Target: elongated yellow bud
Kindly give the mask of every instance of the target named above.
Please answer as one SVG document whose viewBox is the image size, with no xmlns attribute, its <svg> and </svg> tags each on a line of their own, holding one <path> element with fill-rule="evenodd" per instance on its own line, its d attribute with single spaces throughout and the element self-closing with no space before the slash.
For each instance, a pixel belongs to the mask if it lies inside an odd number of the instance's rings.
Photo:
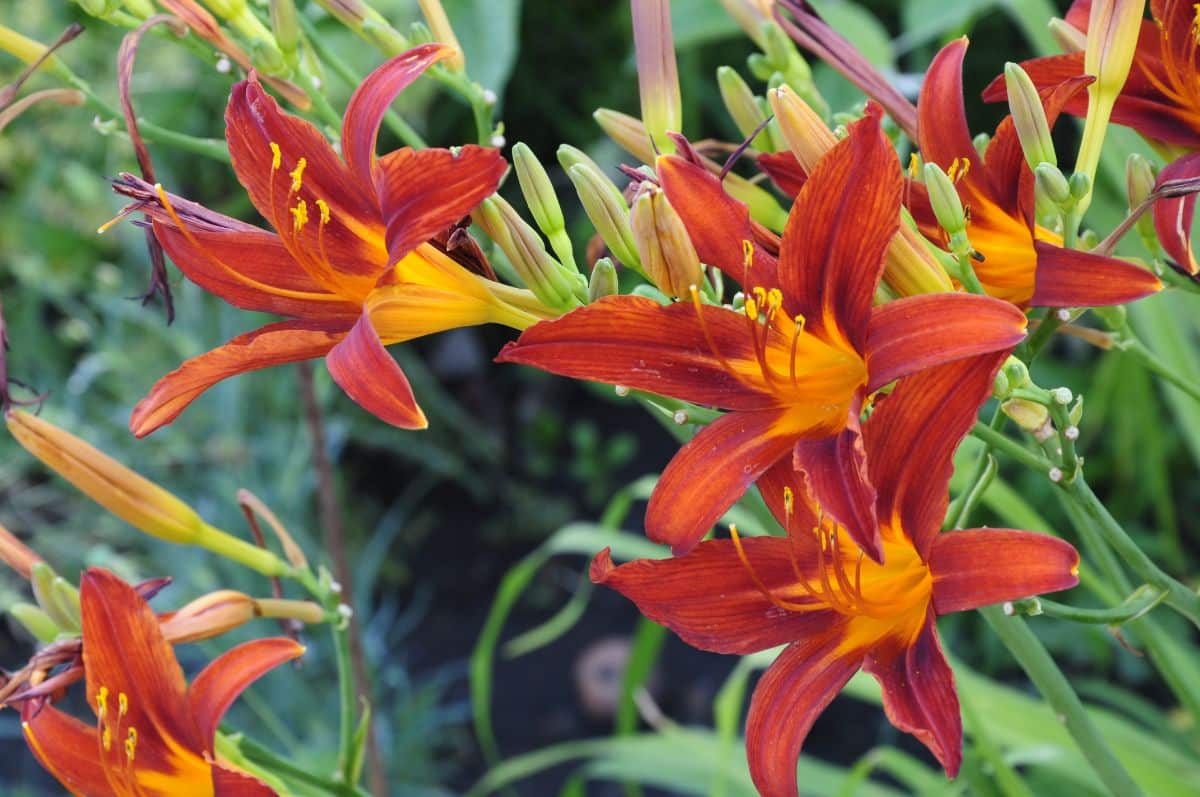
<svg viewBox="0 0 1200 797">
<path fill-rule="evenodd" d="M 656 157 L 656 153 L 645 125 L 634 117 L 611 109 L 601 108 L 593 112 L 593 117 L 605 133 L 623 149 L 645 164 L 653 163 Z"/>
<path fill-rule="evenodd" d="M 31 571 L 33 566 L 42 561 L 41 557 L 17 538 L 7 529 L 0 524 L 0 559 L 27 581 L 31 578 Z"/>
<path fill-rule="evenodd" d="M 423 15 L 429 27 L 435 42 L 447 45 L 453 48 L 454 54 L 446 58 L 442 63 L 448 68 L 454 71 L 461 71 L 465 69 L 465 55 L 449 21 L 447 14 L 440 0 L 418 0 Z"/>
<path fill-rule="evenodd" d="M 1033 82 L 1019 64 L 1008 62 L 1004 70 L 1005 80 L 1013 121 L 1026 161 L 1031 169 L 1036 169 L 1040 163 L 1048 163 L 1053 166 L 1057 165 L 1056 154 L 1041 99 Z"/>
<path fill-rule="evenodd" d="M 309 624 L 325 622 L 328 618 L 326 611 L 318 604 L 308 601 L 269 598 L 256 599 L 235 590 L 218 590 L 202 596 L 177 611 L 162 617 L 161 626 L 165 638 L 173 645 L 209 639 L 235 629 L 256 618 L 290 619 Z"/>
<path fill-rule="evenodd" d="M 633 237 L 629 221 L 629 207 L 619 189 L 589 159 L 568 165 L 567 171 L 587 215 L 608 248 L 624 265 L 640 270 L 642 266 Z M 570 162 L 560 147 L 559 156 L 564 164 Z"/>
<path fill-rule="evenodd" d="M 691 286 L 698 285 L 702 277 L 699 257 L 678 214 L 670 204 L 666 196 L 656 185 L 645 184 L 635 200 L 631 215 L 631 225 L 643 266 L 648 276 L 663 293 L 673 298 L 679 298 L 688 295 Z"/>
<path fill-rule="evenodd" d="M 837 139 L 821 117 L 792 89 L 787 85 L 768 91 L 768 100 L 789 148 L 806 172 L 811 172 L 821 158 L 836 145 Z"/>
<path fill-rule="evenodd" d="M 667 136 L 667 132 L 680 132 L 682 125 L 682 104 L 671 25 L 669 0 L 631 0 L 631 7 L 642 118 L 649 133 L 660 153 L 674 153 L 674 144 Z"/>
</svg>

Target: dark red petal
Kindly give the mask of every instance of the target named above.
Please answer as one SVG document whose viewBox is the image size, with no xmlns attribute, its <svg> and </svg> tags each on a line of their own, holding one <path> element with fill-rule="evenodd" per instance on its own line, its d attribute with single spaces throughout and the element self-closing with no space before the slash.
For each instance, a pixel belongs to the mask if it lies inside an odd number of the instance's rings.
<svg viewBox="0 0 1200 797">
<path fill-rule="evenodd" d="M 749 272 L 745 267 L 744 241 L 753 243 L 756 239 L 746 205 L 730 196 L 724 189 L 719 179 L 702 166 L 676 156 L 668 156 L 657 159 L 656 170 L 667 198 L 682 220 L 702 262 L 720 269 L 748 289 L 759 286 L 769 289 L 778 285 L 776 258 L 755 245 Z"/>
<path fill-rule="evenodd" d="M 1011 304 L 986 296 L 945 293 L 909 297 L 889 302 L 876 308 L 871 317 L 867 346 L 867 359 L 869 378 L 868 391 L 874 391 L 901 376 L 956 359 L 1012 348 L 1025 337 L 1026 317 Z"/>
<path fill-rule="evenodd" d="M 934 578 L 933 603 L 939 615 L 1071 588 L 1078 583 L 1079 555 L 1072 545 L 1060 539 L 1033 532 L 1003 529 L 972 529 L 938 534 L 933 540 L 929 555 L 929 565 Z"/>
<path fill-rule="evenodd" d="M 963 173 L 968 177 L 973 173 L 983 176 L 984 170 L 968 127 L 963 96 L 962 67 L 968 43 L 963 36 L 945 45 L 934 58 L 927 71 L 918 100 L 918 128 L 920 152 L 925 161 L 949 169 L 955 159 L 966 159 L 969 164 Z"/>
<path fill-rule="evenodd" d="M 388 265 L 383 224 L 371 184 L 357 181 L 317 128 L 301 118 L 285 114 L 256 81 L 242 81 L 234 86 L 226 112 L 226 134 L 234 169 L 257 209 L 281 235 L 292 254 L 325 288 L 346 294 L 364 294 Z M 297 233 L 292 212 L 301 200 L 306 204 L 308 221 Z M 302 158 L 305 164 L 300 176 L 301 190 L 292 192 L 293 176 Z M 317 199 L 325 203 L 329 211 L 329 222 L 321 224 Z M 279 166 L 275 168 L 272 143 L 280 150 Z"/>
<path fill-rule="evenodd" d="M 278 236 L 255 228 L 243 230 L 218 231 L 190 228 L 186 234 L 167 223 L 154 221 L 154 233 L 170 257 L 190 280 L 233 305 L 242 309 L 308 318 L 355 317 L 359 309 L 356 304 L 326 290 L 293 258 Z"/>
<path fill-rule="evenodd" d="M 884 266 L 884 253 L 898 228 L 902 180 L 896 153 L 881 132 L 877 116 L 871 114 L 850 125 L 849 135 L 821 159 L 794 203 L 784 234 L 779 265 L 779 277 L 788 312 L 804 315 L 809 329 L 829 339 L 844 338 L 856 351 L 863 351 L 874 293 Z"/>
<path fill-rule="evenodd" d="M 387 244 L 391 263 L 397 262 L 406 254 L 463 218 L 482 200 L 494 193 L 507 167 L 498 150 L 468 144 L 455 152 L 445 149 L 400 149 L 378 160 L 377 179 L 380 205 L 387 228 Z"/>
<path fill-rule="evenodd" d="M 883 562 L 883 549 L 876 509 L 876 492 L 868 475 L 867 461 L 858 419 L 858 407 L 853 407 L 846 428 L 835 436 L 817 440 L 799 440 L 794 447 L 794 467 L 807 473 L 811 491 L 824 514 L 843 526 L 861 549 L 877 562 Z M 813 537 L 809 526 L 789 530 L 801 534 L 807 539 Z"/>
<path fill-rule="evenodd" d="M 780 190 L 790 197 L 795 198 L 807 180 L 807 174 L 795 156 L 790 152 L 764 153 L 757 156 L 756 161 L 761 171 L 765 173 Z"/>
<path fill-rule="evenodd" d="M 138 437 L 144 436 L 171 422 L 196 398 L 214 384 L 233 375 L 281 364 L 323 356 L 345 334 L 348 324 L 335 321 L 285 321 L 271 324 L 234 338 L 224 345 L 189 360 L 159 380 L 144 399 L 134 408 L 130 421 L 130 429 Z"/>
<path fill-rule="evenodd" d="M 955 778 L 962 761 L 962 724 L 953 673 L 941 649 L 934 621 L 934 615 L 931 609 L 917 638 L 910 646 L 890 647 L 887 643 L 870 652 L 862 668 L 873 675 L 881 684 L 884 708 L 890 722 L 899 729 L 912 734 L 925 744 L 946 770 L 948 777 Z"/>
<path fill-rule="evenodd" d="M 260 781 L 246 774 L 229 769 L 216 764 L 212 769 L 212 776 L 214 797 L 277 797 L 277 792 Z"/>
<path fill-rule="evenodd" d="M 765 384 L 747 384 L 726 369 L 724 362 L 759 371 L 745 315 L 714 306 L 702 305 L 703 326 L 696 308 L 689 301 L 664 306 L 644 297 L 613 296 L 568 313 L 559 319 L 537 323 L 499 353 L 496 360 L 534 366 L 560 375 L 615 384 L 725 409 L 763 409 L 775 403 Z M 704 330 L 706 325 L 717 353 L 710 348 Z"/>
<path fill-rule="evenodd" d="M 222 718 L 237 697 L 255 681 L 272 669 L 303 654 L 305 648 L 288 638 L 269 638 L 246 642 L 226 652 L 209 664 L 194 680 L 187 693 L 188 704 L 206 750 L 212 753 L 212 741 Z"/>
<path fill-rule="evenodd" d="M 454 49 L 436 42 L 418 46 L 392 58 L 371 72 L 356 89 L 349 102 L 344 116 L 342 134 L 342 150 L 346 164 L 362 186 L 373 186 L 375 182 L 372 168 L 374 162 L 377 137 L 382 120 L 395 98 L 433 64 L 453 54 Z"/>
<path fill-rule="evenodd" d="M 598 553 L 589 570 L 593 582 L 610 586 L 634 602 L 646 617 L 669 628 L 688 643 L 703 650 L 744 655 L 824 632 L 837 616 L 832 610 L 789 611 L 773 604 L 754 581 L 730 540 L 703 541 L 686 555 L 666 560 L 636 560 L 614 568 L 608 549 Z M 780 538 L 761 537 L 742 539 L 746 560 L 763 587 L 772 593 L 795 592 L 796 578 L 787 541 Z M 789 595 L 789 601 L 808 600 Z"/>
<path fill-rule="evenodd" d="M 1039 241 L 1034 244 L 1037 255 L 1037 267 L 1035 277 L 1035 289 L 1031 302 L 1032 306 L 1057 307 L 1091 307 L 1121 304 L 1139 299 L 1156 292 L 1162 288 L 1162 283 L 1147 269 L 1122 260 L 1056 246 Z"/>
<path fill-rule="evenodd" d="M 92 567 L 82 575 L 80 589 L 82 623 L 83 657 L 87 683 L 87 700 L 100 715 L 100 694 L 106 694 L 107 716 L 111 719 L 124 703 L 123 723 L 140 728 L 139 759 L 144 762 L 149 758 L 171 760 L 170 748 L 178 747 L 197 755 L 201 748 L 201 742 L 188 709 L 184 676 L 171 647 L 162 634 L 157 616 L 131 586 L 107 570 Z"/>
<path fill-rule="evenodd" d="M 841 626 L 835 625 L 820 636 L 803 638 L 784 650 L 759 681 L 754 691 L 746 723 L 746 745 L 752 779 L 760 793 L 772 797 L 785 797 L 798 795 L 797 760 L 806 737 L 816 719 L 862 665 L 864 652 L 860 651 L 839 652 Z"/>
<path fill-rule="evenodd" d="M 796 431 L 788 424 L 783 410 L 733 411 L 703 429 L 676 454 L 662 474 L 650 498 L 645 521 L 647 536 L 657 542 L 671 545 L 676 554 L 685 553 L 693 548 L 729 508 L 737 501 L 762 473 L 790 452 L 797 437 Z"/>
<path fill-rule="evenodd" d="M 1153 209 L 1155 229 L 1165 251 L 1180 267 L 1193 276 L 1200 272 L 1200 268 L 1191 249 L 1191 237 L 1196 199 L 1196 193 L 1190 193 L 1184 196 L 1160 199 L 1155 202 Z M 1200 153 L 1194 153 L 1175 160 L 1162 170 L 1156 183 L 1156 189 L 1168 180 L 1200 178 Z"/>
<path fill-rule="evenodd" d="M 1084 75 L 1083 51 L 1075 53 L 1036 58 L 1021 62 L 1020 66 L 1025 70 L 1039 91 L 1056 86 L 1064 82 Z M 1007 86 L 1003 73 L 992 81 L 983 91 L 982 98 L 987 102 L 999 102 L 1007 100 Z M 1087 97 L 1074 97 L 1074 100 L 1065 107 L 1065 112 L 1079 116 L 1086 114 Z"/>
<path fill-rule="evenodd" d="M 381 420 L 404 429 L 422 429 L 428 427 L 428 421 L 418 405 L 406 376 L 384 346 L 368 315 L 364 313 L 347 335 L 326 354 L 326 364 L 334 380 L 355 402 Z"/>
<path fill-rule="evenodd" d="M 33 700 L 22 705 L 21 716 L 26 741 L 35 757 L 43 767 L 74 795 L 81 797 L 109 797 L 113 792 L 98 756 L 100 744 L 96 729 L 46 703 L 39 706 Z"/>
<path fill-rule="evenodd" d="M 948 503 L 948 485 L 953 469 L 953 455 L 960 442 L 975 422 L 979 409 L 990 396 L 994 375 L 1008 355 L 1007 350 L 981 356 L 962 359 L 902 379 L 892 393 L 883 399 L 864 427 L 864 442 L 872 480 L 878 493 L 878 513 L 881 518 L 898 518 L 901 526 L 923 558 L 927 559 L 929 547 L 940 528 Z"/>
</svg>

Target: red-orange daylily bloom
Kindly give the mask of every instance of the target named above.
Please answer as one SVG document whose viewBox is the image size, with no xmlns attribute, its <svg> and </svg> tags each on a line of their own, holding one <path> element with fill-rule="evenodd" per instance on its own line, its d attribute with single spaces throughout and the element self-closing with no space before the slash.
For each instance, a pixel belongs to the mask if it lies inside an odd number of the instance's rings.
<svg viewBox="0 0 1200 797">
<path fill-rule="evenodd" d="M 882 566 L 866 558 L 852 543 L 856 535 L 831 519 L 809 488 L 810 482 L 787 462 L 774 466 L 758 484 L 788 537 L 737 538 L 706 541 L 684 556 L 666 560 L 638 560 L 615 568 L 606 549 L 592 562 L 591 577 L 631 598 L 643 613 L 700 649 L 742 655 L 787 644 L 756 687 L 747 719 L 746 742 L 751 774 L 759 792 L 768 797 L 797 795 L 796 760 L 812 723 L 854 673 L 863 668 L 881 682 L 885 713 L 895 726 L 918 737 L 954 777 L 961 762 L 962 727 L 953 674 L 942 652 L 936 629 L 935 616 L 1075 586 L 1079 556 L 1071 545 L 1056 538 L 1021 530 L 981 529 L 938 533 L 947 505 L 953 453 L 990 392 L 993 376 L 1005 356 L 1003 352 L 941 365 L 901 381 L 862 426 L 867 465 L 877 489 L 871 513 L 878 517 L 886 560 Z M 847 502 L 860 498 L 852 491 L 843 496 Z"/>
<path fill-rule="evenodd" d="M 745 206 L 728 198 L 717 179 L 701 167 L 675 156 L 659 158 L 658 172 L 702 259 L 737 276 L 747 261 L 745 312 L 702 303 L 693 288 L 693 301 L 665 305 L 637 296 L 614 296 L 533 327 L 502 351 L 498 360 L 534 365 L 559 374 L 617 384 L 732 411 L 697 433 L 666 468 L 650 500 L 646 520 L 647 535 L 682 552 L 689 550 L 758 477 L 779 461 L 810 467 L 867 495 L 873 491 L 864 474 L 857 416 L 865 396 L 899 377 L 942 362 L 1014 346 L 1024 335 L 1025 317 L 1010 305 L 987 297 L 947 293 L 916 296 L 872 308 L 887 245 L 898 228 L 902 179 L 896 156 L 873 114 L 851 125 L 849 135 L 822 159 L 796 199 L 783 235 L 779 260 L 749 242 L 754 236 Z M 824 481 L 814 486 L 829 511 L 851 528 L 857 543 L 877 560 L 884 554 L 876 522 L 853 523 L 845 514 L 871 505 L 867 500 L 846 505 L 835 492 L 826 498 Z"/>
<path fill-rule="evenodd" d="M 333 378 L 351 398 L 385 421 L 406 428 L 423 428 L 427 422 L 403 373 L 383 346 L 451 328 L 494 322 L 522 329 L 549 314 L 532 295 L 469 270 L 429 243 L 494 191 L 506 167 L 497 150 L 471 145 L 456 150 L 404 148 L 376 158 L 375 147 L 380 122 L 394 97 L 436 61 L 453 53 L 442 45 L 423 45 L 388 61 L 364 80 L 351 99 L 343 122 L 341 159 L 315 126 L 285 113 L 253 78 L 234 86 L 226 113 L 227 138 L 235 172 L 257 208 L 276 230 L 274 234 L 146 186 L 128 175 L 115 187 L 137 200 L 127 210 L 150 214 L 157 239 L 183 272 L 196 283 L 238 307 L 291 317 L 240 336 L 188 362 L 159 381 L 133 412 L 130 428 L 141 437 L 170 422 L 197 396 L 218 381 L 238 373 L 284 363 L 324 356 Z"/>
<path fill-rule="evenodd" d="M 263 639 L 242 644 L 217 658 L 188 685 L 155 614 L 133 588 L 106 570 L 91 569 L 81 578 L 82 643 L 88 702 L 98 719 L 93 727 L 41 701 L 26 702 L 21 713 L 26 740 L 39 762 L 77 797 L 175 797 L 183 794 L 200 797 L 268 797 L 276 792 L 258 780 L 219 761 L 214 753 L 214 737 L 220 720 L 239 694 L 267 671 L 302 654 L 303 648 L 287 638 Z"/>
<path fill-rule="evenodd" d="M 996 130 L 982 159 L 978 154 L 968 128 L 962 86 L 962 65 L 968 42 L 964 37 L 947 44 L 936 56 L 928 69 L 918 102 L 918 145 L 925 160 L 940 166 L 953 176 L 968 217 L 967 234 L 973 248 L 984 257 L 972 265 L 987 294 L 1022 306 L 1102 306 L 1129 302 L 1159 290 L 1162 284 L 1150 271 L 1118 259 L 1103 257 L 1063 247 L 1061 236 L 1035 222 L 1034 177 L 1024 157 L 1012 117 L 1006 117 Z M 1043 100 L 1047 119 L 1052 126 L 1063 106 L 1079 95 L 1089 80 L 1078 77 L 1047 92 Z M 910 207 L 924 234 L 940 242 L 944 237 L 923 191 L 915 187 L 910 193 Z"/>
<path fill-rule="evenodd" d="M 1133 128 L 1156 144 L 1177 154 L 1200 149 L 1200 15 L 1194 3 L 1181 0 L 1150 0 L 1151 20 L 1142 20 L 1131 69 L 1112 110 L 1111 121 Z M 1033 59 L 1020 64 L 1039 88 L 1050 88 L 1084 73 L 1084 51 Z M 1089 0 L 1076 0 L 1065 15 L 1066 23 L 1086 33 L 1092 4 Z M 1081 94 L 1065 104 L 1064 112 L 1081 117 L 1086 116 L 1088 99 Z M 983 93 L 989 102 L 1006 98 L 1004 81 L 998 77 Z"/>
</svg>

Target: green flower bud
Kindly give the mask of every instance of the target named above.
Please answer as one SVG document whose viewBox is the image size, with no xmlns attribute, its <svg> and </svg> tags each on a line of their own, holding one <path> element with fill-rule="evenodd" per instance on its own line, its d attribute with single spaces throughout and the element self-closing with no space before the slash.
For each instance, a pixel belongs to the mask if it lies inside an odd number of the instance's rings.
<svg viewBox="0 0 1200 797">
<path fill-rule="evenodd" d="M 642 121 L 631 116 L 610 109 L 600 108 L 593 113 L 593 117 L 605 133 L 623 149 L 643 163 L 653 163 L 656 157 L 656 152 L 646 128 Z"/>
<path fill-rule="evenodd" d="M 22 602 L 12 605 L 7 612 L 36 639 L 40 642 L 46 644 L 54 642 L 61 630 L 57 623 L 42 609 L 32 604 Z"/>
<path fill-rule="evenodd" d="M 1027 387 L 1032 384 L 1032 382 L 1027 365 L 1021 360 L 1015 357 L 1010 356 L 1001 368 L 1008 378 L 1011 389 L 1017 389 Z"/>
<path fill-rule="evenodd" d="M 38 605 L 60 630 L 78 630 L 80 626 L 80 617 L 77 591 L 72 598 L 71 592 L 56 585 L 56 581 L 63 581 L 46 562 L 37 562 L 31 569 L 31 586 Z"/>
<path fill-rule="evenodd" d="M 747 65 L 750 70 L 752 75 L 762 82 L 767 82 L 776 71 L 769 58 L 761 53 L 754 53 L 747 57 Z"/>
<path fill-rule="evenodd" d="M 589 301 L 593 302 L 605 296 L 618 294 L 619 284 L 616 268 L 610 258 L 605 257 L 597 260 L 592 269 L 588 289 Z"/>
<path fill-rule="evenodd" d="M 588 217 L 609 249 L 621 263 L 641 271 L 642 267 L 629 222 L 629 208 L 620 190 L 594 166 L 581 162 L 569 167 L 567 171 Z"/>
<path fill-rule="evenodd" d="M 1039 163 L 1034 169 L 1036 184 L 1047 198 L 1056 205 L 1063 206 L 1071 202 L 1073 198 L 1069 182 L 1057 167 L 1049 163 Z"/>
<path fill-rule="evenodd" d="M 722 66 L 717 69 L 718 86 L 726 109 L 735 123 L 743 138 L 748 138 L 767 118 L 760 105 L 758 99 L 748 85 L 735 70 L 727 66 Z M 764 131 L 757 134 L 750 145 L 762 151 L 773 151 L 772 143 L 768 134 Z"/>
<path fill-rule="evenodd" d="M 956 188 L 950 178 L 936 163 L 926 163 L 924 167 L 924 178 L 933 211 L 940 225 L 951 236 L 960 235 L 965 232 L 966 222 L 964 210 Z"/>
<path fill-rule="evenodd" d="M 989 134 L 981 132 L 973 138 L 973 145 L 979 157 L 984 158 L 991 141 L 991 137 Z"/>
<path fill-rule="evenodd" d="M 301 34 L 294 0 L 271 0 L 270 5 L 271 27 L 280 51 L 289 67 L 294 68 L 299 60 L 299 47 L 301 39 Z"/>
<path fill-rule="evenodd" d="M 1056 155 L 1043 105 L 1035 85 L 1020 65 L 1009 61 L 1005 66 L 1004 75 L 1013 121 L 1026 161 L 1031 169 L 1035 169 L 1042 163 L 1057 165 Z"/>
<path fill-rule="evenodd" d="M 1156 177 L 1153 166 L 1149 160 L 1137 153 L 1132 153 L 1128 158 L 1126 164 L 1126 182 L 1128 206 L 1131 211 L 1143 203 L 1154 188 Z"/>
<path fill-rule="evenodd" d="M 549 255 L 536 231 L 522 219 L 513 207 L 499 195 L 493 195 L 480 204 L 472 214 L 472 218 L 503 251 L 513 266 L 522 282 L 546 305 L 560 309 L 570 309 L 579 304 L 563 267 Z"/>
<path fill-rule="evenodd" d="M 1081 200 L 1085 198 L 1090 194 L 1092 183 L 1090 176 L 1085 173 L 1076 171 L 1068 180 L 1071 196 L 1077 200 Z"/>
</svg>

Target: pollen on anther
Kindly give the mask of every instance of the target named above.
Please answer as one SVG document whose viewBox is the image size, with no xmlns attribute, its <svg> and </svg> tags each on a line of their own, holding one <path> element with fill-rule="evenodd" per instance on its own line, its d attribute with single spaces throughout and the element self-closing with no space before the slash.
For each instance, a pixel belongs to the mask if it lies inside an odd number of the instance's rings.
<svg viewBox="0 0 1200 797">
<path fill-rule="evenodd" d="M 331 217 L 329 205 L 322 199 L 319 198 L 314 201 L 320 213 L 320 222 L 324 224 L 328 223 Z"/>
<path fill-rule="evenodd" d="M 744 266 L 748 269 L 753 265 L 754 245 L 749 239 L 743 239 L 742 244 Z"/>
<path fill-rule="evenodd" d="M 128 730 L 125 742 L 125 750 L 127 757 L 130 762 L 134 761 L 138 739 L 137 728 L 131 727 Z"/>
<path fill-rule="evenodd" d="M 793 512 L 794 506 L 794 494 L 791 488 L 786 485 L 783 489 L 783 498 L 785 513 L 790 516 Z"/>
<path fill-rule="evenodd" d="M 129 705 L 128 696 L 122 691 L 118 696 L 118 713 L 119 717 L 124 717 L 128 712 Z"/>
<path fill-rule="evenodd" d="M 306 158 L 302 157 L 297 162 L 295 167 L 289 174 L 292 180 L 290 191 L 297 192 L 301 189 L 303 173 L 307 164 Z"/>
<path fill-rule="evenodd" d="M 104 750 L 107 751 L 111 749 L 112 736 L 110 728 L 105 727 L 101 734 L 101 742 Z"/>
<path fill-rule="evenodd" d="M 268 143 L 272 153 L 272 166 L 271 164 L 272 171 L 278 170 L 281 166 L 281 151 L 279 145 L 273 141 Z"/>
<path fill-rule="evenodd" d="M 298 232 L 307 224 L 308 218 L 307 203 L 301 198 L 294 207 L 289 209 L 293 217 L 293 226 L 295 231 Z"/>
<path fill-rule="evenodd" d="M 101 686 L 98 690 L 95 698 L 97 715 L 102 721 L 105 717 L 107 712 L 107 700 L 109 693 L 109 689 L 105 686 Z"/>
</svg>

